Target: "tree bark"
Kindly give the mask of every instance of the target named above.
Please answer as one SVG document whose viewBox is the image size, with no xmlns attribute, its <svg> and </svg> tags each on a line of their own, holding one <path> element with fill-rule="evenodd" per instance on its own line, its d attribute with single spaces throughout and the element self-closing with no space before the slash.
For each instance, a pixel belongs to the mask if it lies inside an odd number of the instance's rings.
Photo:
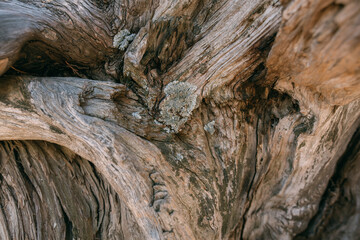
<svg viewBox="0 0 360 240">
<path fill-rule="evenodd" d="M 60 0 L 38 1 L 0 1 L 0 139 L 0 239 L 330 239 L 356 239 L 360 231 L 360 190 L 357 184 L 360 178 L 359 128 L 360 124 L 360 3 L 355 0 L 234 1 L 230 0 L 214 1 L 205 0 L 189 1 L 98 0 L 76 1 Z"/>
</svg>

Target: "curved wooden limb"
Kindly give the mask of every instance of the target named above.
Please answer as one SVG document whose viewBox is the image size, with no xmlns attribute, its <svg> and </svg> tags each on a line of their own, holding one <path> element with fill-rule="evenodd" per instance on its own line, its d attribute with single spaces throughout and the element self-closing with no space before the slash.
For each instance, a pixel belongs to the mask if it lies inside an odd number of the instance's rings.
<svg viewBox="0 0 360 240">
<path fill-rule="evenodd" d="M 1 117 L 0 140 L 24 140 L 31 139 L 42 140 L 59 144 L 68 148 L 86 159 L 90 160 L 104 177 L 108 178 L 109 182 L 133 214 L 144 235 L 152 239 L 161 238 L 163 228 L 159 222 L 169 224 L 169 219 L 185 213 L 177 212 L 173 214 L 179 203 L 176 198 L 177 194 L 172 195 L 172 190 L 164 187 L 163 191 L 167 192 L 170 203 L 167 203 L 168 213 L 161 218 L 156 212 L 156 205 L 164 203 L 168 201 L 162 198 L 154 200 L 153 184 L 164 184 L 163 175 L 169 168 L 157 147 L 116 124 L 116 115 L 119 110 L 113 100 L 125 94 L 126 88 L 120 84 L 72 78 L 54 78 L 18 77 L 0 81 L 7 94 L 1 101 Z M 192 237 L 192 233 L 188 226 L 171 226 L 170 220 L 171 231 L 187 238 Z M 130 117 L 136 120 L 136 116 L 129 113 Z"/>
</svg>

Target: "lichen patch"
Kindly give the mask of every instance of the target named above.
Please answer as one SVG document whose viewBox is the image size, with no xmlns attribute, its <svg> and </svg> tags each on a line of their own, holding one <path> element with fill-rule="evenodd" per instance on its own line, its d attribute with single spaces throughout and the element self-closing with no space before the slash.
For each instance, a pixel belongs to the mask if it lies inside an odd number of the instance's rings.
<svg viewBox="0 0 360 240">
<path fill-rule="evenodd" d="M 184 82 L 175 81 L 168 84 L 164 90 L 165 94 L 165 98 L 160 105 L 160 117 L 158 120 L 166 125 L 170 128 L 170 132 L 178 132 L 188 119 L 196 106 L 197 97 L 195 93 L 196 87 L 190 83 Z"/>
<path fill-rule="evenodd" d="M 118 48 L 122 51 L 125 51 L 126 49 L 129 45 L 134 39 L 136 35 L 137 34 L 131 34 L 129 30 L 125 29 L 123 30 L 122 30 L 114 36 L 113 42 L 113 46 L 114 48 Z"/>
<path fill-rule="evenodd" d="M 215 122 L 214 120 L 208 123 L 204 126 L 204 130 L 212 135 L 213 133 L 214 135 L 215 129 Z"/>
</svg>

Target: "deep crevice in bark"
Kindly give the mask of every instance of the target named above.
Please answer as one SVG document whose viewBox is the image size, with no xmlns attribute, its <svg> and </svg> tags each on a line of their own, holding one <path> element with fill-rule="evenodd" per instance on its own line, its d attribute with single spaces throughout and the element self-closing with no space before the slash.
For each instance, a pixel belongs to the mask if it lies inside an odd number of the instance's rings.
<svg viewBox="0 0 360 240">
<path fill-rule="evenodd" d="M 6 229 L 2 229 L 2 233 L 6 232 L 10 238 L 21 238 L 27 236 L 33 239 L 44 238 L 58 238 L 62 236 L 66 239 L 81 238 L 89 239 L 97 237 L 102 239 L 114 236 L 125 238 L 126 236 L 119 234 L 120 227 L 125 229 L 134 223 L 130 216 L 119 225 L 109 219 L 113 211 L 119 211 L 122 203 L 117 200 L 108 201 L 112 198 L 117 198 L 116 194 L 108 194 L 109 185 L 86 160 L 80 158 L 63 147 L 56 146 L 50 143 L 30 141 L 22 142 L 1 142 L 1 155 L 0 160 L 1 166 L 0 175 L 2 191 L 9 191 L 14 201 L 7 199 L 3 193 L 0 201 L 5 218 L 0 218 L 1 226 L 13 226 Z M 15 209 L 8 206 L 16 206 L 19 210 L 24 208 L 24 197 L 26 207 L 29 203 L 27 210 L 32 213 L 18 219 L 21 228 L 13 228 L 16 223 L 8 217 L 15 213 Z M 101 211 L 105 218 L 99 219 L 97 214 L 92 215 L 89 211 L 96 212 Z M 18 231 L 23 228 L 28 228 L 27 221 L 33 222 L 33 229 Z M 110 226 L 115 227 L 115 233 L 108 232 Z M 122 207 L 122 214 L 128 214 L 126 208 Z M 104 205 L 99 202 L 98 197 L 102 202 L 109 202 Z M 15 178 L 16 184 L 12 182 L 11 178 Z M 69 199 L 69 191 L 73 199 Z M 36 149 L 39 155 L 34 155 Z M 41 186 L 38 182 L 44 181 Z M 88 225 L 88 221 L 93 224 Z M 59 213 L 55 212 L 57 208 Z"/>
<path fill-rule="evenodd" d="M 359 189 L 351 184 L 353 179 L 356 180 L 360 179 L 360 175 L 358 169 L 360 158 L 360 128 L 358 128 L 352 137 L 344 153 L 339 160 L 336 167 L 333 175 L 329 181 L 327 188 L 319 204 L 319 208 L 315 216 L 310 221 L 307 229 L 298 235 L 296 239 L 330 239 L 345 238 L 352 239 L 357 237 L 360 230 L 358 227 L 359 221 L 356 216 L 359 209 L 358 205 L 359 197 Z M 353 231 L 346 231 L 351 229 Z"/>
</svg>

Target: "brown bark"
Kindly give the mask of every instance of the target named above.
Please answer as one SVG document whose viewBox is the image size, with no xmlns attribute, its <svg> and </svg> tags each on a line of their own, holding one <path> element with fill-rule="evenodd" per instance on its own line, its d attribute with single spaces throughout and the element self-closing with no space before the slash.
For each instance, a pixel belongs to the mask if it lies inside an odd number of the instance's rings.
<svg viewBox="0 0 360 240">
<path fill-rule="evenodd" d="M 281 239 L 356 238 L 359 233 L 359 178 L 360 74 L 359 70 L 360 4 L 356 1 L 315 0 L 269 1 L 141 1 L 75 1 L 61 0 L 39 1 L 13 1 L 0 1 L 0 141 L 0 239 Z"/>
</svg>

